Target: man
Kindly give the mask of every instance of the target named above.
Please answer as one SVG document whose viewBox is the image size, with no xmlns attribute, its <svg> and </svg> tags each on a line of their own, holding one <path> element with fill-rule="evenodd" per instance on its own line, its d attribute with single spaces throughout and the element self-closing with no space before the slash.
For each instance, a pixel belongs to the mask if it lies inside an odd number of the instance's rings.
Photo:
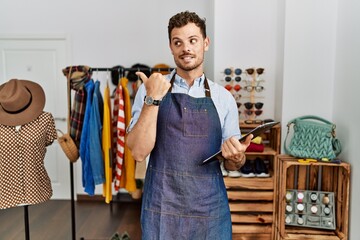
<svg viewBox="0 0 360 240">
<path fill-rule="evenodd" d="M 134 158 L 138 161 L 143 161 L 150 154 L 145 181 L 142 209 L 141 222 L 143 239 L 231 239 L 232 234 L 230 214 L 226 190 L 218 161 L 203 165 L 199 165 L 202 161 L 221 149 L 225 168 L 229 170 L 237 170 L 245 163 L 245 151 L 250 143 L 251 135 L 242 144 L 238 140 L 240 135 L 237 106 L 231 94 L 221 86 L 207 79 L 203 72 L 204 52 L 209 49 L 210 40 L 206 35 L 206 29 L 205 20 L 200 18 L 196 13 L 186 11 L 176 14 L 169 20 L 168 31 L 170 48 L 177 67 L 170 75 L 164 76 L 159 73 L 154 73 L 148 78 L 141 72 L 136 73 L 144 80 L 137 93 L 133 107 L 133 114 L 126 142 L 130 149 Z"/>
</svg>

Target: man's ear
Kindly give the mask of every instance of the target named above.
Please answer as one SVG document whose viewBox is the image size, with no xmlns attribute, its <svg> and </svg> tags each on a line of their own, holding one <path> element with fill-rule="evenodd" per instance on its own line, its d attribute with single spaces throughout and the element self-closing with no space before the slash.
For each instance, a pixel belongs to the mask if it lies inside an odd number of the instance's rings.
<svg viewBox="0 0 360 240">
<path fill-rule="evenodd" d="M 210 43 L 210 38 L 208 37 L 207 36 L 204 40 L 204 51 L 208 51 Z"/>
</svg>

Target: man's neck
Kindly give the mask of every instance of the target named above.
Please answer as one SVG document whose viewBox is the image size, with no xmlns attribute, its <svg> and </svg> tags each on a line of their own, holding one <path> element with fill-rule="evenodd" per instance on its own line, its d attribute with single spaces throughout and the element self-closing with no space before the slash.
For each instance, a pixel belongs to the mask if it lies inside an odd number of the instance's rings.
<svg viewBox="0 0 360 240">
<path fill-rule="evenodd" d="M 188 86 L 192 86 L 194 83 L 195 79 L 196 79 L 202 76 L 203 72 L 203 69 L 196 69 L 189 71 L 187 71 L 177 68 L 176 73 L 187 82 Z"/>
</svg>

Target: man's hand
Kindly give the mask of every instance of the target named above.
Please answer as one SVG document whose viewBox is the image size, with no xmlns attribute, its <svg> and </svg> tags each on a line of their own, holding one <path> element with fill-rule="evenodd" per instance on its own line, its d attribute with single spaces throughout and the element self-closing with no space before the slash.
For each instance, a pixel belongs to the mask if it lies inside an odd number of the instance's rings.
<svg viewBox="0 0 360 240">
<path fill-rule="evenodd" d="M 136 72 L 136 75 L 139 76 L 142 80 L 144 84 L 146 90 L 146 94 L 154 99 L 158 100 L 163 98 L 166 94 L 171 85 L 169 81 L 165 78 L 165 76 L 160 73 L 153 73 L 149 78 L 142 72 Z"/>
<path fill-rule="evenodd" d="M 239 140 L 234 137 L 232 137 L 228 139 L 222 144 L 221 148 L 222 152 L 222 156 L 226 159 L 224 163 L 227 170 L 237 170 L 242 166 L 243 166 L 246 160 L 245 153 L 245 151 L 249 145 L 253 136 L 251 133 L 245 140 L 244 142 L 240 142 Z"/>
</svg>

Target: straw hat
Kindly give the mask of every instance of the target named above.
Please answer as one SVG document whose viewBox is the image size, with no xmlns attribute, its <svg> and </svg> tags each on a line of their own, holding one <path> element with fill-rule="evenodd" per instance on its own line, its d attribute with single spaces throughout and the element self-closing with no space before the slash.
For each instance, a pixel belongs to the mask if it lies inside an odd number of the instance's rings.
<svg viewBox="0 0 360 240">
<path fill-rule="evenodd" d="M 171 69 L 169 65 L 162 63 L 160 63 L 153 66 L 153 68 L 154 68 L 152 72 L 152 73 L 157 72 L 159 72 L 164 75 L 169 74 L 171 73 Z M 158 71 L 155 69 L 163 69 L 162 71 Z M 165 69 L 167 70 L 164 70 Z"/>
<path fill-rule="evenodd" d="M 26 80 L 11 79 L 7 82 L 1 85 L 0 86 L 0 124 L 12 126 L 22 125 L 32 121 L 36 118 L 42 113 L 45 103 L 45 93 L 40 85 L 32 81 Z"/>
</svg>

